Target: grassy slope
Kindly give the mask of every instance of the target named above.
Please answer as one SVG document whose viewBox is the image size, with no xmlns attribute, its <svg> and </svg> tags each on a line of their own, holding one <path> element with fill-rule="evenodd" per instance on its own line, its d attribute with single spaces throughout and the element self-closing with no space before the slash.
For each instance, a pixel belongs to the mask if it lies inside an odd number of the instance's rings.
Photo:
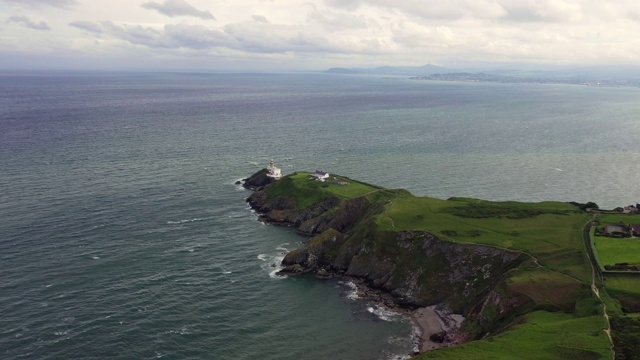
<svg viewBox="0 0 640 360">
<path fill-rule="evenodd" d="M 610 223 L 614 223 L 635 224 L 640 224 L 640 215 L 622 214 L 608 214 L 600 216 L 600 224 Z"/>
<path fill-rule="evenodd" d="M 612 276 L 608 277 L 607 276 L 605 281 L 607 290 L 621 291 L 637 295 L 640 298 L 640 277 L 622 276 Z"/>
<path fill-rule="evenodd" d="M 615 238 L 600 236 L 594 236 L 594 242 L 601 268 L 604 269 L 604 265 L 612 265 L 616 263 L 628 263 L 631 265 L 640 265 L 640 238 Z"/>
<path fill-rule="evenodd" d="M 403 230 L 426 230 L 442 239 L 457 242 L 484 244 L 524 252 L 536 259 L 537 263 L 532 260 L 519 269 L 512 270 L 505 281 L 507 291 L 528 296 L 541 309 L 564 310 L 560 312 L 540 311 L 528 314 L 527 321 L 498 336 L 466 343 L 456 347 L 429 352 L 419 358 L 445 357 L 450 358 L 538 358 L 545 359 L 582 358 L 586 359 L 609 358 L 609 343 L 604 331 L 604 318 L 600 315 L 601 305 L 593 300 L 588 289 L 591 279 L 591 273 L 581 239 L 581 229 L 591 217 L 569 204 L 557 202 L 527 203 L 511 202 L 491 202 L 475 199 L 457 198 L 445 200 L 414 196 L 405 191 L 384 189 L 345 178 L 351 184 L 341 185 L 329 182 L 322 183 L 308 179 L 308 173 L 296 173 L 285 183 L 270 190 L 270 195 L 292 195 L 298 198 L 298 206 L 303 208 L 323 198 L 334 196 L 344 199 L 365 195 L 374 203 L 384 204 L 386 211 L 374 219 L 378 227 L 391 233 Z"/>
<path fill-rule="evenodd" d="M 398 229 L 420 229 L 435 233 L 438 237 L 452 241 L 490 245 L 524 252 L 536 258 L 541 266 L 513 270 L 506 282 L 508 291 L 528 296 L 540 308 L 562 309 L 570 313 L 552 312 L 538 312 L 530 315 L 527 322 L 497 337 L 467 343 L 452 349 L 433 351 L 419 358 L 515 358 L 609 358 L 609 341 L 603 331 L 605 324 L 602 316 L 595 315 L 601 306 L 590 299 L 591 295 L 587 288 L 591 280 L 590 268 L 585 257 L 580 231 L 591 216 L 578 211 L 572 205 L 558 202 L 528 203 L 506 202 L 497 203 L 473 199 L 454 198 L 447 201 L 435 199 L 404 196 L 393 199 L 387 208 L 388 222 Z M 580 308 L 586 301 L 590 312 Z M 488 212 L 493 217 L 485 217 Z"/>
<path fill-rule="evenodd" d="M 580 230 L 589 219 L 589 215 L 580 212 L 576 212 L 576 208 L 568 204 L 556 202 L 532 203 L 495 203 L 471 199 L 456 199 L 447 201 L 435 199 L 405 196 L 396 198 L 386 211 L 398 229 L 420 229 L 432 232 L 441 238 L 461 242 L 491 245 L 524 252 L 536 257 L 540 264 L 585 282 L 590 280 L 590 273 L 584 258 Z M 504 212 L 503 216 L 487 218 L 462 217 L 451 214 L 451 208 L 462 208 L 480 204 L 486 207 L 493 206 Z M 543 214 L 521 218 L 511 219 L 507 217 L 510 211 L 521 211 L 523 210 L 539 211 Z M 543 213 L 548 211 L 553 213 Z"/>
<path fill-rule="evenodd" d="M 628 263 L 631 265 L 640 265 L 640 239 L 636 238 L 613 238 L 601 236 L 594 236 L 592 237 L 600 268 L 603 270 L 605 265 L 619 263 Z M 605 287 L 608 294 L 612 299 L 613 306 L 618 309 L 616 315 L 630 315 L 636 312 L 640 311 L 640 276 L 635 275 L 613 274 L 605 274 Z M 599 217 L 599 228 L 603 228 L 606 223 L 640 224 L 640 215 L 618 214 L 606 214 Z"/>
<path fill-rule="evenodd" d="M 527 314 L 525 323 L 513 326 L 510 330 L 499 335 L 482 341 L 475 341 L 455 347 L 442 349 L 425 353 L 417 357 L 417 359 L 543 359 L 598 359 L 605 358 L 609 353 L 608 342 L 602 340 L 602 330 L 605 325 L 603 316 L 576 317 L 570 314 L 540 311 Z"/>
</svg>

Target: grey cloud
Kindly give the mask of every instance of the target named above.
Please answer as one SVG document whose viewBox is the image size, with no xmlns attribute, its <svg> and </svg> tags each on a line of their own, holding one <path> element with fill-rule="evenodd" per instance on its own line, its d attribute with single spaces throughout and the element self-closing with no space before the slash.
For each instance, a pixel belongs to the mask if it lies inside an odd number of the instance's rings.
<svg viewBox="0 0 640 360">
<path fill-rule="evenodd" d="M 308 19 L 316 22 L 320 24 L 328 31 L 337 31 L 351 29 L 360 29 L 367 28 L 367 23 L 365 19 L 361 17 L 348 14 L 343 14 L 335 13 L 314 11 L 308 14 Z"/>
<path fill-rule="evenodd" d="M 222 46 L 232 48 L 237 45 L 237 41 L 221 31 L 211 29 L 198 25 L 193 25 L 179 24 L 177 25 L 169 25 L 165 26 L 164 33 L 165 37 L 170 39 L 170 43 L 177 47 L 185 47 L 193 49 L 207 49 Z"/>
<path fill-rule="evenodd" d="M 547 1 L 523 2 L 516 0 L 500 0 L 499 2 L 507 12 L 505 19 L 507 20 L 523 22 L 565 22 L 577 17 L 581 16 L 582 10 L 580 5 L 574 2 L 570 3 L 561 0 L 557 1 Z"/>
<path fill-rule="evenodd" d="M 325 0 L 326 4 L 332 7 L 336 7 L 343 8 L 350 10 L 355 10 L 360 7 L 363 3 L 365 1 L 359 0 Z"/>
<path fill-rule="evenodd" d="M 35 6 L 46 5 L 56 7 L 65 8 L 69 8 L 77 4 L 77 0 L 0 0 L 0 3 L 18 4 L 19 5 Z"/>
<path fill-rule="evenodd" d="M 268 23 L 268 21 L 265 16 L 259 15 L 253 15 L 252 18 L 254 21 L 262 23 Z"/>
<path fill-rule="evenodd" d="M 91 22 L 83 21 L 75 21 L 68 24 L 71 26 L 79 29 L 98 34 L 103 32 L 103 29 L 99 24 Z"/>
<path fill-rule="evenodd" d="M 503 20 L 519 22 L 565 22 L 581 16 L 581 5 L 575 1 L 559 0 L 538 0 L 534 1 L 512 0 L 432 0 L 428 1 L 420 0 L 324 0 L 326 4 L 332 7 L 337 7 L 353 11 L 363 5 L 373 6 L 399 12 L 429 20 L 455 20 L 463 18 L 487 19 L 492 20 Z"/>
<path fill-rule="evenodd" d="M 236 44 L 235 40 L 230 37 L 226 34 L 220 31 L 207 28 L 203 26 L 182 24 L 174 25 L 166 25 L 160 29 L 140 26 L 118 25 L 110 21 L 105 21 L 97 23 L 82 21 L 77 21 L 69 24 L 72 26 L 99 35 L 106 35 L 137 45 L 142 45 L 151 48 L 158 48 L 171 49 L 184 48 L 197 50 L 208 49 L 221 46 L 233 48 Z"/>
<path fill-rule="evenodd" d="M 42 31 L 51 30 L 49 26 L 43 21 L 41 21 L 38 23 L 34 22 L 27 17 L 25 16 L 12 16 L 7 19 L 8 24 L 9 23 L 16 23 L 21 24 L 26 27 L 32 29 Z"/>
<path fill-rule="evenodd" d="M 232 37 L 238 43 L 235 49 L 255 53 L 278 53 L 295 52 L 316 53 L 320 52 L 333 53 L 342 53 L 354 50 L 348 46 L 342 46 L 332 43 L 324 37 L 314 32 L 308 30 L 279 25 L 264 24 L 252 22 L 247 23 L 233 24 L 229 24 L 224 27 L 225 33 Z"/>
<path fill-rule="evenodd" d="M 292 52 L 318 53 L 319 52 L 338 53 L 353 52 L 354 44 L 342 43 L 336 40 L 330 41 L 326 38 L 310 30 L 302 30 L 296 27 L 267 24 L 252 21 L 238 24 L 228 24 L 221 30 L 199 25 L 178 24 L 155 28 L 136 25 L 121 25 L 108 21 L 97 22 L 77 21 L 68 25 L 94 34 L 99 37 L 112 37 L 133 44 L 156 49 L 177 49 L 206 50 L 220 48 L 231 49 L 251 53 L 259 53 L 268 54 Z"/>
<path fill-rule="evenodd" d="M 199 10 L 184 0 L 166 0 L 162 3 L 154 2 L 153 1 L 147 2 L 141 5 L 142 7 L 147 9 L 156 10 L 161 13 L 170 17 L 181 16 L 189 16 L 198 17 L 207 20 L 215 20 L 215 17 L 208 11 Z"/>
</svg>

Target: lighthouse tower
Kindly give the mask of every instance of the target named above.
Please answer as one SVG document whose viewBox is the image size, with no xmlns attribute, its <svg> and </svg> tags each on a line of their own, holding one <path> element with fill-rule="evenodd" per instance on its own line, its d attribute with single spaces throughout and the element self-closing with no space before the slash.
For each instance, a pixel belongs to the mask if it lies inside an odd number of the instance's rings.
<svg viewBox="0 0 640 360">
<path fill-rule="evenodd" d="M 272 159 L 269 164 L 269 166 L 267 169 L 267 176 L 276 179 L 280 179 L 281 177 L 281 169 L 277 168 L 273 159 Z"/>
</svg>

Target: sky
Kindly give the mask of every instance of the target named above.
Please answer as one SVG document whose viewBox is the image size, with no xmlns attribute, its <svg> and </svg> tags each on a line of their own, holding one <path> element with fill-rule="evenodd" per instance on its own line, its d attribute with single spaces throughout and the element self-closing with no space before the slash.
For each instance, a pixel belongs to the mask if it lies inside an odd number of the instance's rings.
<svg viewBox="0 0 640 360">
<path fill-rule="evenodd" d="M 605 1 L 599 0 L 256 0 L 0 0 L 0 69 L 93 69 L 251 71 L 293 71 L 320 70 L 336 67 L 419 66 L 429 63 L 447 67 L 476 63 L 559 65 L 637 65 L 640 59 L 640 0 Z"/>
</svg>

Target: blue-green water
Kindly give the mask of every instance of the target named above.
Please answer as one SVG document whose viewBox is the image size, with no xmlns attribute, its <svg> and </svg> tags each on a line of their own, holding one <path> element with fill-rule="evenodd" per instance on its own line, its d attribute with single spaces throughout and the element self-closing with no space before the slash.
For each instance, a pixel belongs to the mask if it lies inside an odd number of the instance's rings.
<svg viewBox="0 0 640 360">
<path fill-rule="evenodd" d="M 406 188 L 418 195 L 438 197 L 464 196 L 498 200 L 594 201 L 605 208 L 640 202 L 640 144 L 640 90 L 631 88 L 595 88 L 575 86 L 444 83 L 368 77 L 311 75 L 77 74 L 0 74 L 0 314 L 0 359 L 156 358 L 177 359 L 386 359 L 409 352 L 411 325 L 397 317 L 387 322 L 367 310 L 367 300 L 350 300 L 348 286 L 306 278 L 277 278 L 273 267 L 287 250 L 297 247 L 303 240 L 290 229 L 262 225 L 243 202 L 249 193 L 233 183 L 263 167 L 273 157 L 284 172 L 321 169 L 389 187 Z"/>
</svg>

